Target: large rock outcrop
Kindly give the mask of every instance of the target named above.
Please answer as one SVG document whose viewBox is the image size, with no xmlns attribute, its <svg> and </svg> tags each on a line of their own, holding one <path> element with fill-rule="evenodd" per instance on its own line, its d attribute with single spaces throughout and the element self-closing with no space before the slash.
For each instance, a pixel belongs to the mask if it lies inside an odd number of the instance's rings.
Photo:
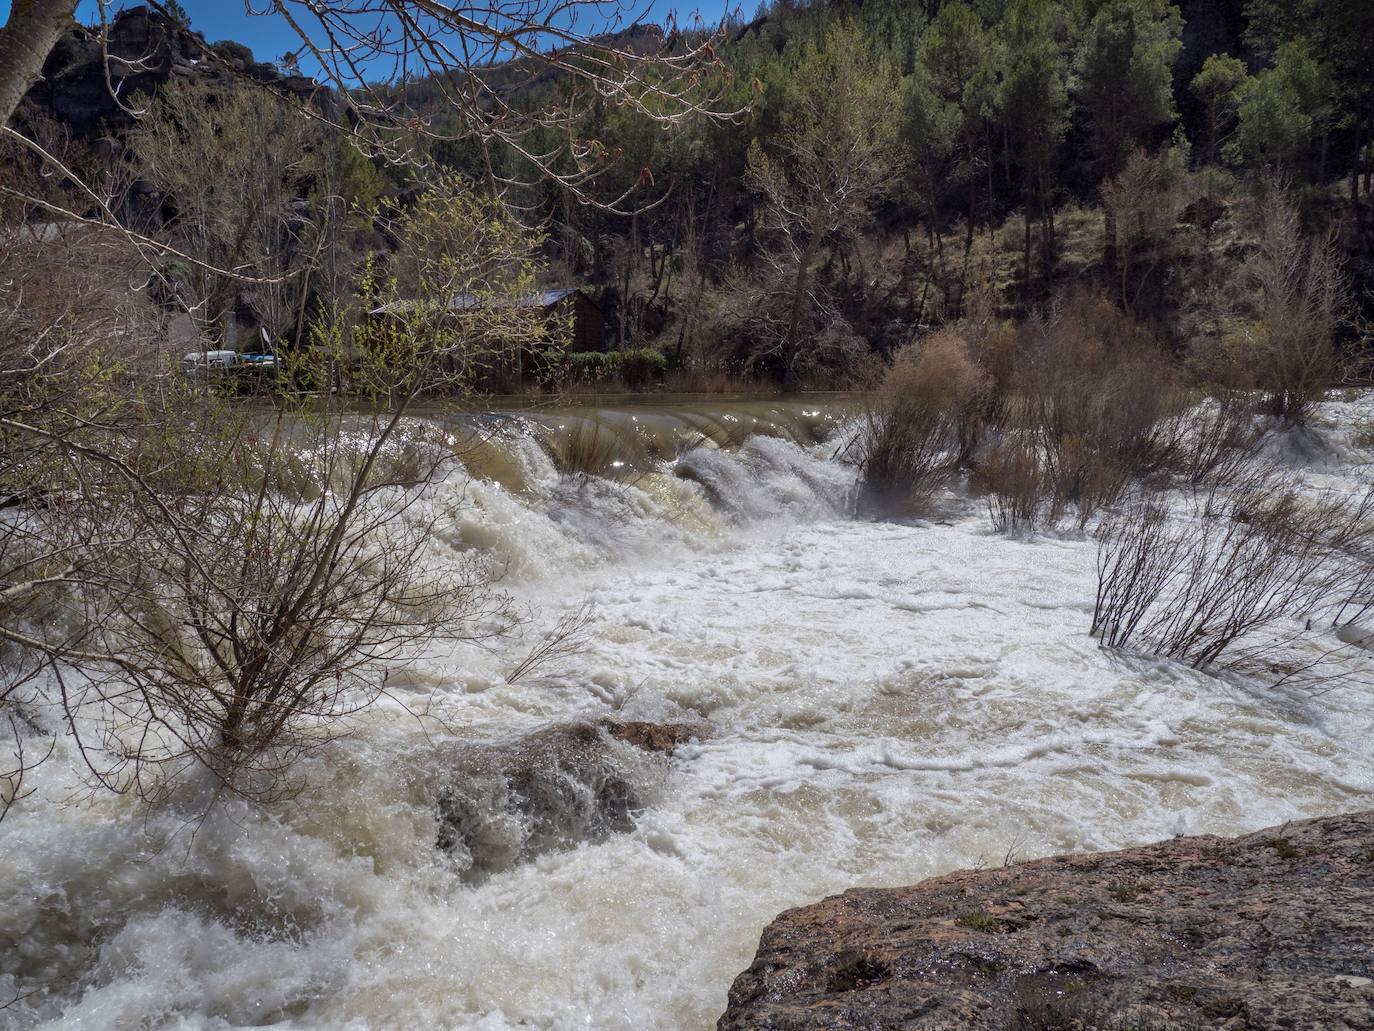
<svg viewBox="0 0 1374 1031">
<path fill-rule="evenodd" d="M 232 89 L 251 79 L 268 85 L 274 92 L 310 101 L 333 115 L 335 95 L 302 76 L 281 74 L 272 64 L 254 61 L 249 49 L 231 42 L 208 44 L 203 37 L 150 8 L 137 6 L 116 12 L 111 22 L 106 47 L 109 55 L 108 68 L 97 31 L 79 26 L 60 39 L 44 63 L 41 80 L 31 89 L 27 97 L 33 108 L 70 130 L 77 137 L 89 140 L 106 133 L 117 133 L 132 126 L 134 119 L 111 93 L 112 88 L 127 106 L 138 95 L 152 96 L 171 79 L 188 79 Z"/>
<path fill-rule="evenodd" d="M 735 980 L 720 1031 L 803 1029 L 1066 1029 L 1333 1029 L 1374 1029 L 1374 811 L 1294 823 L 1237 838 L 1191 837 L 1113 853 L 1061 856 L 992 870 L 958 872 L 905 888 L 856 890 L 782 914 L 765 930 L 753 965 Z"/>
</svg>

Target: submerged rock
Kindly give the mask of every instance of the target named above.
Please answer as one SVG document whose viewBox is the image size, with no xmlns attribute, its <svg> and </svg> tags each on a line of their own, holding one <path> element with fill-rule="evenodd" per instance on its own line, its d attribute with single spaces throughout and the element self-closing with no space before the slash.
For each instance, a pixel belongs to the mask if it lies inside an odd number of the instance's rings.
<svg viewBox="0 0 1374 1031">
<path fill-rule="evenodd" d="M 436 847 L 456 857 L 467 880 L 477 881 L 542 854 L 633 830 L 635 815 L 652 802 L 667 773 L 666 755 L 686 741 L 706 736 L 701 725 L 606 721 L 553 726 L 505 744 L 467 748 L 455 758 L 450 782 L 438 795 Z"/>
<path fill-rule="evenodd" d="M 733 984 L 720 1031 L 803 1029 L 1122 1029 L 1374 1029 L 1374 811 L 1294 823 L 1237 838 L 1185 837 L 1121 852 L 1055 857 L 992 870 L 958 872 L 903 889 L 858 889 L 782 914 L 765 930 L 755 961 Z"/>
</svg>

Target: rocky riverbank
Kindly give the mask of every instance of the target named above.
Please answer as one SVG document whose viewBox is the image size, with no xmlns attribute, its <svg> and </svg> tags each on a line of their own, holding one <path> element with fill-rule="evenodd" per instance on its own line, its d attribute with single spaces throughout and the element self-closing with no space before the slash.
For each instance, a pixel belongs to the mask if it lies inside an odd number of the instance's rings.
<svg viewBox="0 0 1374 1031">
<path fill-rule="evenodd" d="M 734 981 L 719 1031 L 864 1028 L 976 1031 L 980 1029 L 1374 1029 L 1374 811 L 1292 823 L 1236 838 L 1190 837 L 1112 853 L 1060 856 L 995 869 L 958 872 L 903 889 L 859 889 L 781 914 L 765 929 L 754 963 Z"/>
</svg>

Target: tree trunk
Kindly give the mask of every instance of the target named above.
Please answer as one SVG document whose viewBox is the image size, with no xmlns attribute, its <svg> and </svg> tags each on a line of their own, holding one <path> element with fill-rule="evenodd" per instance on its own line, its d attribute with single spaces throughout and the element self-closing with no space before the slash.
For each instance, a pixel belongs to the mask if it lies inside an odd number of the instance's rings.
<svg viewBox="0 0 1374 1031">
<path fill-rule="evenodd" d="M 1118 268 L 1117 228 L 1115 213 L 1110 206 L 1105 206 L 1104 215 L 1104 247 L 1103 254 L 1104 272 L 1108 277 L 1115 278 Z"/>
<path fill-rule="evenodd" d="M 1350 193 L 1352 205 L 1358 203 L 1359 195 L 1361 159 L 1361 149 L 1363 145 L 1363 128 L 1362 123 L 1357 123 L 1355 127 L 1355 141 L 1354 156 L 1351 168 L 1350 179 Z"/>
<path fill-rule="evenodd" d="M 790 386 L 794 380 L 794 369 L 798 347 L 797 340 L 801 317 L 804 295 L 809 273 L 809 267 L 819 247 L 818 237 L 814 236 L 800 257 L 792 293 L 792 301 L 786 341 L 786 366 L 784 370 L 784 383 Z"/>
<path fill-rule="evenodd" d="M 717 195 L 717 179 L 714 173 L 709 182 L 707 197 L 701 221 L 701 233 L 695 239 L 697 270 L 697 281 L 688 306 L 680 325 L 676 349 L 677 358 L 680 364 L 687 345 L 691 339 L 690 330 L 695 328 L 700 307 L 706 290 L 708 277 L 708 235 L 711 226 Z M 688 218 L 693 217 L 689 206 Z"/>
<path fill-rule="evenodd" d="M 976 174 L 970 169 L 969 181 L 968 210 L 968 221 L 965 245 L 965 254 L 971 251 L 974 239 L 976 207 Z"/>
<path fill-rule="evenodd" d="M 1031 267 L 1032 233 L 1030 215 L 1030 201 L 1028 196 L 1023 211 L 1024 235 L 1023 264 L 1023 303 L 1029 308 L 1031 293 Z"/>
<path fill-rule="evenodd" d="M 29 89 L 40 77 L 43 64 L 55 44 L 66 31 L 74 25 L 74 14 L 78 0 L 13 0 L 7 22 L 0 30 L 0 124 L 8 124 L 13 112 Z"/>
</svg>

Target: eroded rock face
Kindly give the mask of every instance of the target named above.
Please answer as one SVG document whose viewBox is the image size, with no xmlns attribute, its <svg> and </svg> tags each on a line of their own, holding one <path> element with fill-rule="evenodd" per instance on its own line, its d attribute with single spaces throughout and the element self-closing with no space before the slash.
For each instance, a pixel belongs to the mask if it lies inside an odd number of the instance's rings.
<svg viewBox="0 0 1374 1031">
<path fill-rule="evenodd" d="M 733 984 L 720 1031 L 803 1029 L 1067 1029 L 1351 1029 L 1374 1029 L 1374 811 L 1294 823 L 1237 838 L 1181 838 L 1122 852 L 1056 857 L 993 870 L 960 872 L 898 889 L 860 889 L 782 914 L 765 930 L 754 963 Z"/>
<path fill-rule="evenodd" d="M 477 881 L 539 855 L 633 830 L 635 815 L 652 802 L 667 774 L 666 756 L 683 742 L 706 736 L 701 725 L 603 721 L 549 727 L 509 743 L 468 748 L 454 759 L 449 784 L 438 793 L 436 847 L 454 856 L 467 880 Z"/>
<path fill-rule="evenodd" d="M 254 61 L 247 48 L 221 45 L 218 62 L 207 55 L 205 39 L 144 5 L 116 11 L 110 25 L 107 47 L 110 58 L 107 85 L 105 59 L 96 33 L 80 26 L 63 36 L 45 61 L 40 81 L 29 91 L 28 99 L 35 107 L 82 138 L 91 139 L 103 133 L 128 129 L 135 120 L 126 108 L 137 95 L 153 95 L 172 78 L 193 80 L 228 88 L 255 80 L 271 85 L 276 92 L 290 94 L 335 114 L 333 92 L 319 89 L 309 78 L 281 74 L 272 64 Z M 110 95 L 113 87 L 125 106 Z"/>
</svg>

